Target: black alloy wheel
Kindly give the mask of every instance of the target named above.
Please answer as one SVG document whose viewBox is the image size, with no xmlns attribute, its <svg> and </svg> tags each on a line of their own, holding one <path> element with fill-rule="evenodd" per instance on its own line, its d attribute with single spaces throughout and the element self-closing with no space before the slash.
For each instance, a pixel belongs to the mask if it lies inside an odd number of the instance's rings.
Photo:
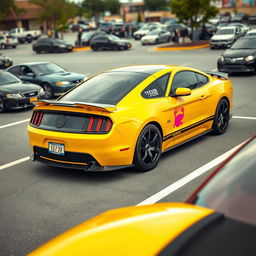
<svg viewBox="0 0 256 256">
<path fill-rule="evenodd" d="M 30 43 L 34 40 L 33 39 L 31 35 L 27 35 L 26 38 L 27 42 Z"/>
<path fill-rule="evenodd" d="M 1 96 L 0 99 L 0 113 L 3 113 L 5 110 L 5 103 L 3 98 Z"/>
<path fill-rule="evenodd" d="M 138 138 L 135 151 L 133 165 L 134 163 L 134 168 L 139 171 L 144 171 L 142 172 L 148 171 L 154 168 L 158 163 L 161 155 L 162 147 L 162 136 L 159 130 L 155 125 L 151 124 L 149 124 L 143 129 Z"/>
<path fill-rule="evenodd" d="M 42 51 L 38 48 L 35 49 L 36 53 L 40 54 L 41 52 Z"/>
<path fill-rule="evenodd" d="M 53 91 L 50 85 L 46 83 L 43 83 L 42 86 L 44 90 L 45 94 L 44 98 L 45 97 L 47 99 L 53 98 L 54 94 L 53 95 Z"/>
<path fill-rule="evenodd" d="M 217 106 L 213 124 L 212 129 L 213 127 L 213 133 L 217 135 L 219 135 L 224 134 L 227 130 L 229 122 L 230 117 L 229 112 L 230 112 L 229 108 L 230 109 L 228 101 L 225 99 L 221 99 Z"/>
</svg>

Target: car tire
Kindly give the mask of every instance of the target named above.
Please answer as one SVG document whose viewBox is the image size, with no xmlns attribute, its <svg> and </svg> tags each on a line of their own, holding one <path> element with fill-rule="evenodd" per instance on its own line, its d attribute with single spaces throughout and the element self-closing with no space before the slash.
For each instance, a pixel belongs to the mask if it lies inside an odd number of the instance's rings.
<svg viewBox="0 0 256 256">
<path fill-rule="evenodd" d="M 11 47 L 13 48 L 13 49 L 17 47 L 17 45 L 15 45 Z"/>
<path fill-rule="evenodd" d="M 38 48 L 35 49 L 35 50 L 37 54 L 40 54 L 41 52 L 42 51 Z"/>
<path fill-rule="evenodd" d="M 0 113 L 3 113 L 5 110 L 5 103 L 3 98 L 1 96 L 0 99 Z"/>
<path fill-rule="evenodd" d="M 159 40 L 157 38 L 155 41 L 155 44 L 158 44 L 159 42 Z"/>
<path fill-rule="evenodd" d="M 115 45 L 111 48 L 115 51 L 119 51 L 121 48 L 119 46 Z"/>
<path fill-rule="evenodd" d="M 98 47 L 96 45 L 92 45 L 91 48 L 93 51 L 98 51 Z"/>
<path fill-rule="evenodd" d="M 27 35 L 26 37 L 26 41 L 29 43 L 30 43 L 34 40 L 33 39 L 31 35 Z"/>
<path fill-rule="evenodd" d="M 53 98 L 54 94 L 52 89 L 51 86 L 47 83 L 43 83 L 42 86 L 43 90 L 44 88 L 45 96 L 43 96 L 47 99 L 49 99 Z"/>
<path fill-rule="evenodd" d="M 224 98 L 220 100 L 217 106 L 216 110 L 212 127 L 213 131 L 213 132 L 215 135 L 219 135 L 224 134 L 227 130 L 229 122 L 230 116 L 229 112 L 230 110 L 229 102 L 225 99 Z"/>
<path fill-rule="evenodd" d="M 152 124 L 146 125 L 143 130 L 142 130 L 138 138 L 136 145 L 133 162 L 135 170 L 144 172 L 149 171 L 156 167 L 159 161 L 161 155 L 162 147 L 162 136 L 159 130 L 155 125 Z"/>
</svg>

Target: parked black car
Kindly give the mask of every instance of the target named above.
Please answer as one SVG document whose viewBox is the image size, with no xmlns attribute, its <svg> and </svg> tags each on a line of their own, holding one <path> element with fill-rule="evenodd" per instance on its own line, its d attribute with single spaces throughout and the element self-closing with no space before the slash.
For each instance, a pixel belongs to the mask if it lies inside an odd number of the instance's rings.
<svg viewBox="0 0 256 256">
<path fill-rule="evenodd" d="M 230 73 L 235 72 L 255 72 L 256 70 L 256 36 L 254 37 L 245 37 L 241 38 L 234 43 L 231 48 L 227 50 L 220 57 L 219 55 L 217 66 L 218 64 L 218 71 Z"/>
<path fill-rule="evenodd" d="M 250 16 L 249 19 L 249 23 L 252 24 L 256 24 L 256 14 L 254 14 Z"/>
<path fill-rule="evenodd" d="M 125 24 L 116 24 L 113 26 L 112 33 L 112 34 L 117 36 L 120 37 L 125 37 L 125 32 L 126 28 Z"/>
<path fill-rule="evenodd" d="M 0 71 L 0 113 L 3 112 L 8 109 L 19 109 L 34 106 L 31 101 L 32 100 L 36 100 L 42 98 L 44 95 L 44 90 L 39 86 L 35 84 L 27 83 L 23 82 L 18 78 L 12 74 L 6 71 Z"/>
<path fill-rule="evenodd" d="M 72 24 L 70 27 L 70 28 L 72 31 L 73 32 L 79 31 L 81 28 L 83 32 L 84 31 L 90 31 L 90 29 L 89 25 L 79 23 L 77 24 Z"/>
<path fill-rule="evenodd" d="M 82 43 L 82 45 L 85 46 L 89 46 L 90 44 L 90 42 L 92 39 L 93 38 L 100 35 L 105 35 L 107 34 L 103 31 L 90 31 L 92 32 L 87 32 L 82 34 L 82 39 L 81 37 Z M 77 39 L 75 42 L 75 45 L 79 45 L 79 43 Z"/>
<path fill-rule="evenodd" d="M 249 16 L 245 13 L 237 13 L 231 18 L 231 22 L 237 22 L 244 23 L 248 23 L 249 19 Z"/>
<path fill-rule="evenodd" d="M 113 30 L 113 24 L 109 22 L 103 22 L 99 24 L 99 30 L 102 31 L 106 32 L 107 34 L 111 34 Z"/>
<path fill-rule="evenodd" d="M 102 35 L 100 36 L 94 37 L 91 41 L 90 45 L 93 51 L 102 50 L 128 50 L 132 46 L 131 42 L 127 40 L 121 39 L 119 37 L 112 35 Z"/>
<path fill-rule="evenodd" d="M 55 96 L 59 96 L 73 87 L 77 84 L 83 81 L 87 77 L 81 74 L 73 73 L 67 71 L 63 68 L 53 63 L 47 62 L 33 62 L 29 63 L 25 63 L 13 66 L 7 70 L 21 79 L 21 80 L 34 83 L 40 85 L 44 89 L 45 93 L 45 98 L 52 98 Z"/>
<path fill-rule="evenodd" d="M 0 53 L 0 69 L 4 69 L 9 67 L 12 66 L 13 63 L 11 58 L 8 57 L 3 55 L 3 54 Z"/>
<path fill-rule="evenodd" d="M 40 39 L 32 45 L 32 49 L 37 53 L 46 52 L 56 53 L 65 52 L 71 52 L 73 48 L 73 45 L 68 43 L 63 40 L 54 38 L 44 38 Z"/>
</svg>

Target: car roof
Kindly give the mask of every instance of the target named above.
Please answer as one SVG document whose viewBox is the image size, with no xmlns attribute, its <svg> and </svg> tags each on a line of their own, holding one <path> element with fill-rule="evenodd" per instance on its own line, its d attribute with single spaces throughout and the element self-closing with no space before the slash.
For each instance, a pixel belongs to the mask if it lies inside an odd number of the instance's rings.
<svg viewBox="0 0 256 256">
<path fill-rule="evenodd" d="M 126 66 L 113 69 L 112 69 L 107 72 L 117 72 L 122 71 L 133 72 L 146 73 L 151 75 L 157 72 L 162 70 L 169 69 L 177 67 L 178 66 L 172 65 L 133 65 L 129 66 Z"/>
<path fill-rule="evenodd" d="M 25 63 L 17 64 L 12 66 L 12 67 L 15 66 L 27 65 L 30 66 L 34 65 L 43 64 L 52 63 L 50 62 L 27 62 Z"/>
<path fill-rule="evenodd" d="M 220 28 L 219 29 L 219 30 L 228 29 L 236 29 L 238 27 L 234 26 L 225 26 Z"/>
</svg>

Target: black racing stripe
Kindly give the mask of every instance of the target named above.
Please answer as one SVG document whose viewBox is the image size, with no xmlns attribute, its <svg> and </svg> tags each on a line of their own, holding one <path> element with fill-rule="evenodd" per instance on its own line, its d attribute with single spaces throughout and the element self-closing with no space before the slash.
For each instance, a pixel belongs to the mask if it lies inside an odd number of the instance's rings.
<svg viewBox="0 0 256 256">
<path fill-rule="evenodd" d="M 209 117 L 196 123 L 189 126 L 176 131 L 167 135 L 163 138 L 163 141 L 165 141 L 176 136 L 188 131 L 209 121 L 212 121 L 214 118 L 214 116 L 210 116 L 212 117 Z"/>
<path fill-rule="evenodd" d="M 158 255 L 159 256 L 175 256 L 186 244 L 191 239 L 201 231 L 211 227 L 211 226 L 216 224 L 218 221 L 222 221 L 224 219 L 224 215 L 216 212 L 214 212 L 197 222 L 178 236 L 178 237 L 169 243 Z"/>
</svg>

